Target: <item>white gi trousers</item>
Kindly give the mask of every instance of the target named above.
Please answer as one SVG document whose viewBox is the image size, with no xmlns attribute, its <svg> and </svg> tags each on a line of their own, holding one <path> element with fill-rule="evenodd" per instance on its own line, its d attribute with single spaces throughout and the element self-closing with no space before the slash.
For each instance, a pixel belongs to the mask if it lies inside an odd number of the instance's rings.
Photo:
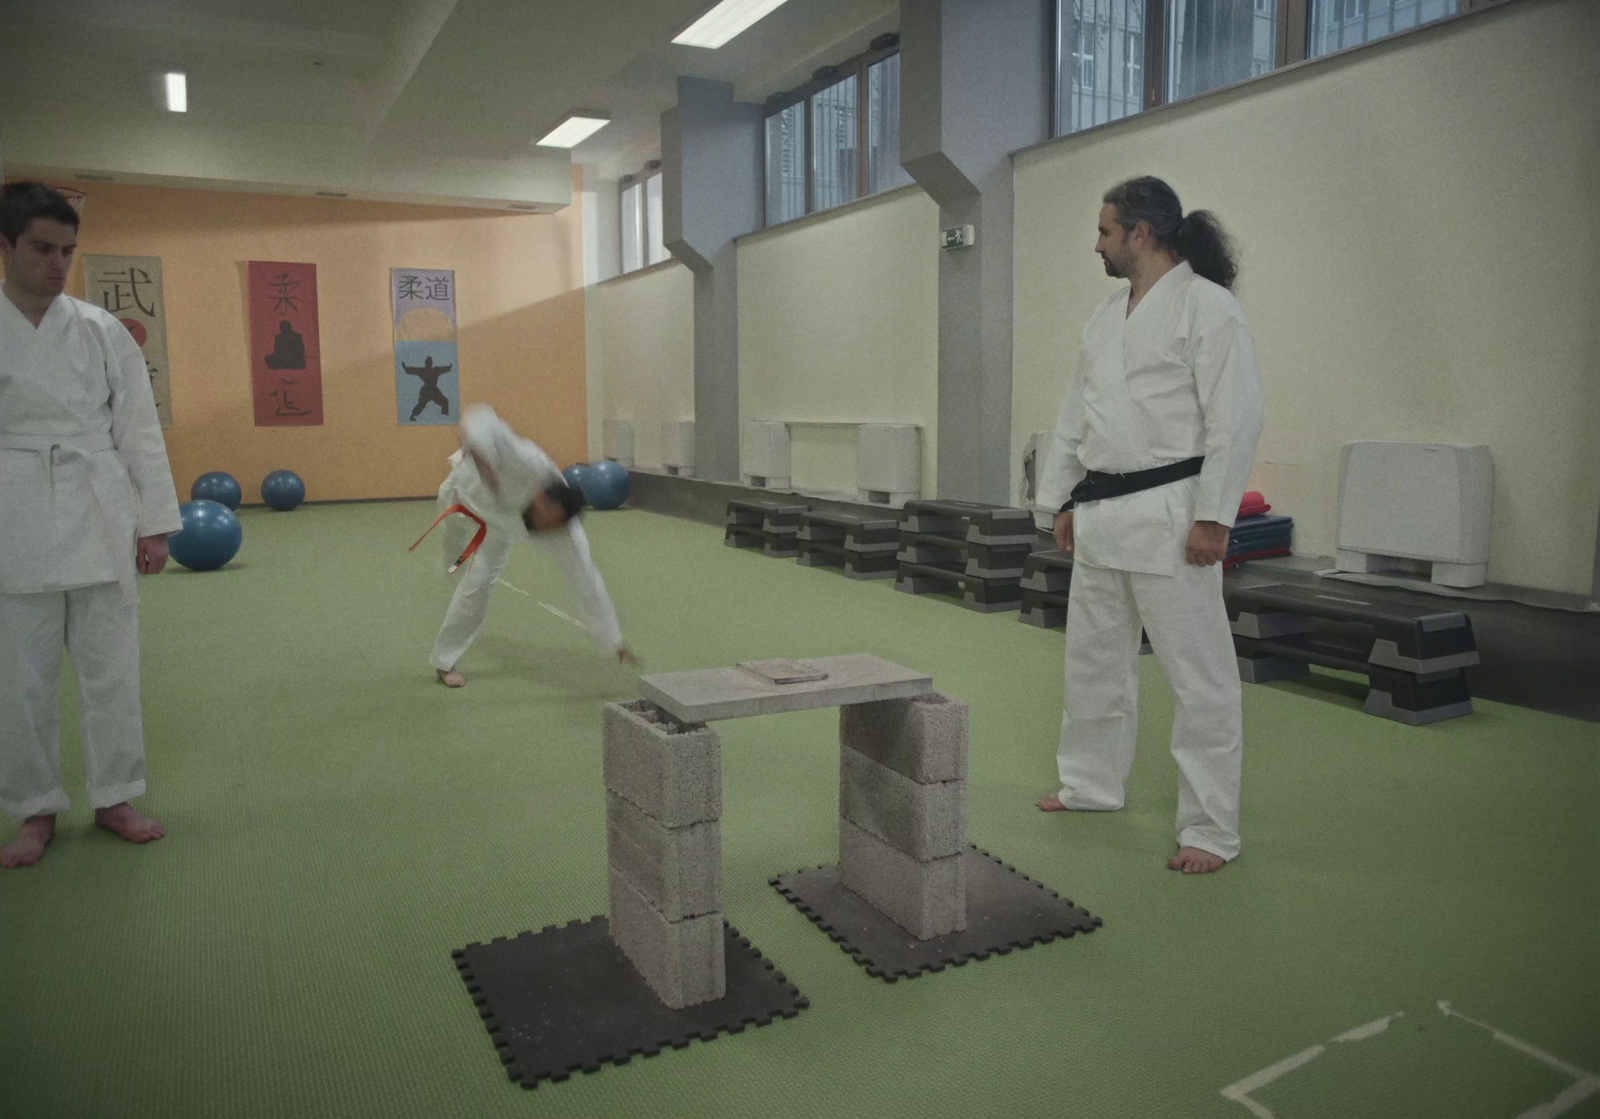
<svg viewBox="0 0 1600 1119">
<path fill-rule="evenodd" d="M 1077 559 L 1073 568 L 1067 615 L 1064 710 L 1057 756 L 1062 804 L 1074 810 L 1114 810 L 1122 808 L 1137 741 L 1138 658 L 1141 624 L 1174 693 L 1174 716 L 1170 749 L 1179 769 L 1178 842 L 1230 860 L 1238 856 L 1242 750 L 1241 687 L 1231 630 L 1222 598 L 1222 566 L 1199 567 L 1181 562 L 1173 575 L 1146 574 L 1094 566 Z"/>
<path fill-rule="evenodd" d="M 482 544 L 469 560 L 459 579 L 431 653 L 430 662 L 438 671 L 452 670 L 479 634 L 487 615 L 491 593 L 512 551 L 515 541 L 491 525 Z M 443 545 L 447 565 L 454 562 L 466 545 L 477 526 L 459 514 L 451 517 L 442 527 L 444 538 Z"/>
<path fill-rule="evenodd" d="M 99 810 L 141 796 L 145 791 L 136 594 L 122 583 L 107 583 L 66 590 L 0 595 L 0 810 L 18 819 L 66 812 L 70 805 L 62 784 L 60 762 L 59 680 L 64 648 L 78 681 L 80 728 L 90 806 Z"/>
</svg>

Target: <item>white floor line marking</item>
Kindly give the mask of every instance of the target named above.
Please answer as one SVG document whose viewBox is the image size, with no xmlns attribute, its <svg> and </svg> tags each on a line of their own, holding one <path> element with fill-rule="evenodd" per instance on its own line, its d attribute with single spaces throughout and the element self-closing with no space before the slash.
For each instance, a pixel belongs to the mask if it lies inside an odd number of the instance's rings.
<svg viewBox="0 0 1600 1119">
<path fill-rule="evenodd" d="M 514 591 L 527 597 L 533 597 L 530 592 L 521 589 L 503 579 L 498 580 L 499 585 L 504 586 Z"/>
<path fill-rule="evenodd" d="M 1523 1112 L 1517 1119 L 1553 1119 L 1593 1095 L 1600 1092 L 1600 1077 L 1579 1068 L 1497 1028 L 1456 1011 L 1448 1000 L 1439 1000 L 1437 1006 L 1445 1016 L 1458 1018 L 1490 1033 L 1493 1039 L 1573 1078 L 1575 1083 L 1551 1100 Z"/>
<path fill-rule="evenodd" d="M 550 604 L 539 601 L 538 605 L 560 619 L 580 628 L 587 628 L 583 622 Z M 530 598 L 534 597 L 531 593 L 521 589 L 503 578 L 498 580 L 499 585 L 504 586 L 511 590 Z"/>
<path fill-rule="evenodd" d="M 1275 1119 L 1274 1112 L 1250 1098 L 1250 1094 L 1322 1055 L 1327 1050 L 1323 1044 L 1317 1044 L 1264 1069 L 1250 1075 L 1221 1091 L 1223 1097 L 1243 1105 L 1259 1119 Z"/>
<path fill-rule="evenodd" d="M 1398 1012 L 1357 1027 L 1335 1036 L 1330 1042 L 1352 1042 L 1365 1040 L 1385 1031 L 1393 1021 L 1404 1016 L 1404 1012 Z"/>
</svg>

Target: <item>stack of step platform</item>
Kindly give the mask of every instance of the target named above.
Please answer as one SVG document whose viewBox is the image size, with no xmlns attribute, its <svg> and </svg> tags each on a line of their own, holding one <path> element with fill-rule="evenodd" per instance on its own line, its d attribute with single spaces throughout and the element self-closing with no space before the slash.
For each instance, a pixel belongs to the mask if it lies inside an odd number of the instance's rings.
<svg viewBox="0 0 1600 1119">
<path fill-rule="evenodd" d="M 1365 712 L 1416 726 L 1472 713 L 1472 705 L 1464 670 L 1480 663 L 1470 619 L 1463 613 L 1373 600 L 1342 588 L 1335 593 L 1311 585 L 1274 584 L 1230 590 L 1225 595 L 1242 680 L 1259 683 L 1307 675 L 1310 664 L 1362 674 L 1369 678 Z"/>
<path fill-rule="evenodd" d="M 797 535 L 798 561 L 801 565 L 841 567 L 846 576 L 856 579 L 892 578 L 897 574 L 898 524 L 892 519 L 869 519 L 849 515 L 807 511 L 801 515 Z"/>
<path fill-rule="evenodd" d="M 906 503 L 900 516 L 897 590 L 915 594 L 937 592 L 961 594 L 964 607 L 985 613 L 1016 609 L 1022 604 L 1021 584 L 1027 557 L 1040 545 L 1031 511 L 970 502 L 913 500 Z"/>
<path fill-rule="evenodd" d="M 761 548 L 766 555 L 776 557 L 794 557 L 799 553 L 798 538 L 802 516 L 808 511 L 806 506 L 751 500 L 729 500 L 726 509 L 725 545 L 740 548 Z"/>
<path fill-rule="evenodd" d="M 1043 628 L 1059 629 L 1065 627 L 1072 568 L 1071 554 L 1057 550 L 1033 552 L 1026 557 L 1024 575 L 1020 585 L 1022 593 L 1022 609 L 1018 621 Z"/>
</svg>

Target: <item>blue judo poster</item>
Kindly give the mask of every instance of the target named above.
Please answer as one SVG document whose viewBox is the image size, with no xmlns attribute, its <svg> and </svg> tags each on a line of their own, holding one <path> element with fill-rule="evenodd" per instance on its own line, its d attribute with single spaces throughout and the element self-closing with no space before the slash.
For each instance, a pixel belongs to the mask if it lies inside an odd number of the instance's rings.
<svg viewBox="0 0 1600 1119">
<path fill-rule="evenodd" d="M 459 372 L 456 337 L 457 328 L 454 274 L 450 269 L 391 269 L 391 288 L 394 324 L 397 419 L 402 426 L 456 424 L 459 417 Z"/>
</svg>

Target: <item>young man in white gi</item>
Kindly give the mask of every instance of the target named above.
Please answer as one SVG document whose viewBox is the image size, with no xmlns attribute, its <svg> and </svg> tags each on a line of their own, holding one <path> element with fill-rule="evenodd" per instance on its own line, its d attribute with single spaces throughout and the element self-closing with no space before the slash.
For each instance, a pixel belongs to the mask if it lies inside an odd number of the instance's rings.
<svg viewBox="0 0 1600 1119">
<path fill-rule="evenodd" d="M 77 238 L 78 216 L 61 194 L 37 183 L 17 183 L 0 194 L 0 258 L 6 271 L 0 307 L 0 810 L 22 822 L 18 833 L 0 852 L 0 869 L 36 864 L 55 833 L 56 816 L 69 808 L 59 765 L 59 675 L 64 648 L 77 678 L 89 801 L 99 825 L 137 844 L 161 838 L 163 825 L 135 812 L 128 802 L 145 792 L 142 720 L 140 707 L 136 575 L 159 573 L 168 559 L 166 536 L 182 526 L 145 360 L 125 327 L 105 310 L 62 294 Z"/>
<path fill-rule="evenodd" d="M 1037 802 L 1041 811 L 1121 809 L 1135 750 L 1140 632 L 1144 629 L 1175 695 L 1171 750 L 1179 770 L 1178 851 L 1167 866 L 1188 873 L 1211 873 L 1238 855 L 1242 744 L 1240 679 L 1222 595 L 1222 562 L 1263 423 L 1262 395 L 1251 334 L 1231 290 L 1237 272 L 1228 241 L 1210 213 L 1183 214 L 1177 195 L 1161 180 L 1147 177 L 1126 181 L 1105 195 L 1096 247 L 1108 275 L 1130 281 L 1098 305 L 1082 334 L 1077 376 L 1067 392 L 1039 481 L 1038 505 L 1054 514 L 1057 546 L 1075 554 L 1067 617 L 1064 710 L 1057 759 L 1061 789 Z"/>
<path fill-rule="evenodd" d="M 599 647 L 624 663 L 636 663 L 623 641 L 617 618 L 577 516 L 584 503 L 580 493 L 566 484 L 554 461 L 536 443 L 518 436 L 487 405 L 472 405 L 463 413 L 461 427 L 462 448 L 449 457 L 452 469 L 437 493 L 441 519 L 455 506 L 463 510 L 448 521 L 444 542 L 447 565 L 468 564 L 451 601 L 430 658 L 440 680 L 453 689 L 467 682 L 457 665 L 482 628 L 491 592 L 518 539 L 533 539 L 546 546 L 562 566 L 582 620 Z"/>
</svg>

